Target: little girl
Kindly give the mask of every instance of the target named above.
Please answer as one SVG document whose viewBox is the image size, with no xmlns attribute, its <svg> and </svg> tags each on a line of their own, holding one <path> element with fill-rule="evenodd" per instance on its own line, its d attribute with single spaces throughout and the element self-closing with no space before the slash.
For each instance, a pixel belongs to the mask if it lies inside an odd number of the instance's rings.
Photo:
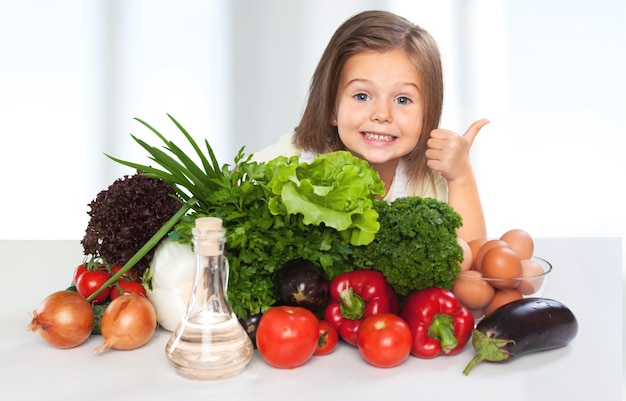
<svg viewBox="0 0 626 401">
<path fill-rule="evenodd" d="M 441 61 L 437 45 L 427 32 L 403 18 L 385 11 L 367 11 L 356 15 L 344 22 L 333 35 L 322 56 L 312 78 L 307 105 L 295 133 L 282 136 L 278 143 L 254 154 L 255 161 L 266 161 L 279 156 L 300 155 L 302 161 L 312 160 L 317 154 L 340 150 L 346 150 L 370 163 L 385 184 L 387 201 L 406 196 L 432 197 L 446 202 L 460 214 L 464 223 L 457 234 L 466 241 L 486 238 L 485 222 L 476 182 L 469 156 L 469 150 L 476 135 L 488 120 L 475 121 L 463 136 L 450 131 L 438 128 L 442 111 L 443 85 Z"/>
</svg>

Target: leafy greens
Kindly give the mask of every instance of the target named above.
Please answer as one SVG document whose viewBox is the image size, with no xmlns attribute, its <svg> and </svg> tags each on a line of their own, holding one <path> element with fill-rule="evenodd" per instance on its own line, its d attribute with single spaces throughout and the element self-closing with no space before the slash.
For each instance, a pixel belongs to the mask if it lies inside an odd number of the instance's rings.
<svg viewBox="0 0 626 401">
<path fill-rule="evenodd" d="M 375 195 L 384 195 L 384 186 L 377 173 L 373 171 L 367 162 L 357 158 L 344 150 L 317 156 L 311 163 L 299 163 L 299 156 L 279 157 L 269 162 L 269 185 L 273 194 L 269 202 L 270 211 L 274 214 L 302 214 L 304 225 L 325 225 L 343 233 L 345 240 L 353 245 L 363 245 L 372 241 L 379 228 L 377 219 L 378 215 L 371 205 Z"/>
<path fill-rule="evenodd" d="M 219 165 L 209 144 L 205 139 L 206 155 L 184 128 L 173 117 L 169 117 L 193 147 L 200 161 L 199 166 L 176 145 L 148 124 L 138 119 L 165 143 L 164 150 L 150 145 L 134 136 L 134 140 L 147 150 L 151 159 L 163 169 L 108 157 L 122 164 L 142 171 L 146 176 L 161 179 L 169 183 L 181 199 L 190 205 L 191 210 L 178 222 L 172 235 L 185 243 L 190 241 L 195 218 L 208 215 L 222 218 L 226 234 L 226 255 L 229 261 L 228 299 L 239 318 L 263 312 L 276 302 L 273 280 L 274 272 L 291 259 L 301 258 L 309 260 L 323 268 L 329 279 L 345 271 L 353 270 L 350 260 L 351 245 L 363 245 L 372 241 L 378 229 L 378 215 L 373 206 L 376 196 L 384 194 L 384 186 L 377 172 L 366 163 L 346 152 L 335 152 L 319 156 L 310 164 L 300 162 L 297 156 L 289 158 L 280 157 L 266 163 L 258 163 L 245 156 L 242 148 L 235 158 L 235 166 Z"/>
<path fill-rule="evenodd" d="M 432 198 L 404 197 L 389 203 L 377 200 L 374 205 L 379 214 L 380 229 L 372 242 L 364 246 L 352 248 L 352 258 L 355 269 L 375 269 L 381 271 L 400 296 L 404 296 L 413 290 L 420 290 L 431 287 L 451 288 L 460 270 L 460 263 L 463 259 L 463 251 L 458 242 L 456 230 L 462 223 L 461 216 L 446 203 Z"/>
</svg>

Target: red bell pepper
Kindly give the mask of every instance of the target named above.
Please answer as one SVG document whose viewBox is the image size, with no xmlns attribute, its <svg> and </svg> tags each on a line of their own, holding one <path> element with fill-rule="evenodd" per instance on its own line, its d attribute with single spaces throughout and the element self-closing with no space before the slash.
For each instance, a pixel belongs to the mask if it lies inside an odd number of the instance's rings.
<svg viewBox="0 0 626 401">
<path fill-rule="evenodd" d="M 379 270 L 356 270 L 354 271 L 340 274 L 331 281 L 329 288 L 329 299 L 324 311 L 324 319 L 334 326 L 342 339 L 353 345 L 357 345 L 357 334 L 362 321 L 369 316 L 381 313 L 391 313 L 398 314 L 399 310 L 396 292 L 387 281 L 385 277 Z"/>
<path fill-rule="evenodd" d="M 413 291 L 407 295 L 403 303 L 400 315 L 408 324 L 413 337 L 413 343 L 411 352 L 414 356 L 422 358 L 433 358 L 439 355 L 453 355 L 459 353 L 470 339 L 474 326 L 474 318 L 471 312 L 459 302 L 455 295 L 447 289 L 433 287 L 422 290 Z"/>
</svg>

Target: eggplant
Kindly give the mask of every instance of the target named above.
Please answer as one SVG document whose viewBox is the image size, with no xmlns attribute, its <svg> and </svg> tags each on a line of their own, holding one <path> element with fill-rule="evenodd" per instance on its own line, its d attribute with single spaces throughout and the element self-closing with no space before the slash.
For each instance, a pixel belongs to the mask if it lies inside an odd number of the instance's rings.
<svg viewBox="0 0 626 401">
<path fill-rule="evenodd" d="M 238 320 L 240 324 L 244 329 L 248 335 L 253 345 L 254 349 L 257 349 L 256 342 L 256 335 L 258 324 L 262 316 L 262 313 L 255 314 L 249 315 L 246 319 L 240 318 Z"/>
<path fill-rule="evenodd" d="M 562 347 L 570 343 L 578 333 L 578 322 L 572 311 L 560 302 L 552 299 L 542 298 L 524 298 L 505 304 L 481 320 L 476 326 L 472 334 L 472 343 L 476 352 L 475 356 L 464 369 L 463 373 L 467 375 L 472 368 L 481 361 L 498 362 L 506 362 L 526 353 L 549 350 Z"/>
<path fill-rule="evenodd" d="M 276 294 L 280 304 L 303 307 L 312 311 L 314 311 L 324 304 L 328 295 L 329 283 L 323 270 L 310 261 L 302 259 L 293 259 L 284 264 L 277 272 L 275 278 L 276 290 Z"/>
</svg>

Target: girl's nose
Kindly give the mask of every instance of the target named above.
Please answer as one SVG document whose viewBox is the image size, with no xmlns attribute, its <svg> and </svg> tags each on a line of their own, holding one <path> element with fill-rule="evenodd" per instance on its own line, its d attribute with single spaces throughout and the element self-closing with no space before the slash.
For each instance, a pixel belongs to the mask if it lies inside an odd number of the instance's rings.
<svg viewBox="0 0 626 401">
<path fill-rule="evenodd" d="M 387 122 L 391 122 L 391 115 L 390 110 L 388 106 L 385 102 L 377 102 L 374 106 L 370 118 L 372 120 L 380 123 Z"/>
</svg>

